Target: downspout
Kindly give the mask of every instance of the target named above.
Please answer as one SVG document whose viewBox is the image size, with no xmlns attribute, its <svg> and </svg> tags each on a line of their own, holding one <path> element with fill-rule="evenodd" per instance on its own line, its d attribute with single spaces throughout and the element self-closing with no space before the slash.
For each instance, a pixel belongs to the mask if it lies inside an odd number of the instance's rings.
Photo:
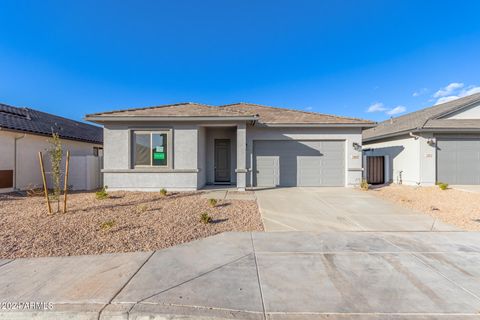
<svg viewBox="0 0 480 320">
<path fill-rule="evenodd" d="M 14 137 L 14 168 L 13 185 L 13 189 L 16 190 L 17 190 L 17 141 L 26 137 L 26 135 L 24 132 L 23 136 L 18 136 Z"/>
</svg>

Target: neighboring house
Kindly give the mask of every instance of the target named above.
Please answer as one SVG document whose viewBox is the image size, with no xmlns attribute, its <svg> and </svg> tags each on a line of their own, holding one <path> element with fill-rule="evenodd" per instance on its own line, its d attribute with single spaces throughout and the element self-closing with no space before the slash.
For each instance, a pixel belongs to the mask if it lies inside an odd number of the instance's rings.
<svg viewBox="0 0 480 320">
<path fill-rule="evenodd" d="M 411 185 L 433 185 L 438 182 L 453 184 L 480 184 L 480 94 L 475 94 L 449 102 L 440 104 L 379 123 L 376 127 L 368 129 L 363 132 L 363 142 L 366 156 L 385 156 L 385 181 L 391 181 Z"/>
<path fill-rule="evenodd" d="M 104 125 L 104 182 L 110 189 L 135 190 L 158 190 L 163 187 L 172 190 L 196 190 L 207 184 L 219 184 L 236 185 L 239 191 L 251 186 L 273 187 L 278 186 L 353 186 L 361 181 L 361 129 L 373 126 L 371 121 L 243 103 L 220 106 L 212 106 L 193 103 L 180 103 L 170 105 L 114 111 L 87 115 L 86 120 Z"/>
<path fill-rule="evenodd" d="M 39 163 L 38 154 L 39 150 L 44 153 L 45 164 L 48 170 L 50 161 L 47 151 L 50 147 L 49 139 L 53 131 L 59 134 L 64 150 L 70 150 L 71 156 L 82 156 L 98 154 L 101 150 L 103 141 L 102 128 L 49 114 L 28 108 L 23 108 L 0 104 L 0 192 L 9 192 L 15 190 L 21 190 L 35 186 L 42 186 L 42 178 Z M 72 168 L 71 174 L 73 179 L 80 173 Z"/>
</svg>

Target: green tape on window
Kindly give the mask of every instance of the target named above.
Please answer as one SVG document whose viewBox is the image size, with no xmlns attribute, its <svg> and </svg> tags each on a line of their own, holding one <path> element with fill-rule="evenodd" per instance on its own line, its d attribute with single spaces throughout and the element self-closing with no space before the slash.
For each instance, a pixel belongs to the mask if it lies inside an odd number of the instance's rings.
<svg viewBox="0 0 480 320">
<path fill-rule="evenodd" d="M 164 160 L 165 158 L 165 153 L 161 152 L 163 153 L 155 153 L 157 152 L 153 153 L 153 159 L 156 160 Z"/>
</svg>

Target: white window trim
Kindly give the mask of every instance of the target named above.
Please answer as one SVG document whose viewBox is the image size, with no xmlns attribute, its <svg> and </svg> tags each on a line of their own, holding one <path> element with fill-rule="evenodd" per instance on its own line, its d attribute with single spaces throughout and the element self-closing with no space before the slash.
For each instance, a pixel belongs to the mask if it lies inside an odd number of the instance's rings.
<svg viewBox="0 0 480 320">
<path fill-rule="evenodd" d="M 153 130 L 143 129 L 132 129 L 131 132 L 132 142 L 130 147 L 132 156 L 132 168 L 163 168 L 161 169 L 168 168 L 173 168 L 172 163 L 173 156 L 172 131 L 171 129 L 157 129 Z M 136 165 L 135 162 L 135 134 L 144 135 L 150 135 L 150 165 Z M 166 134 L 167 144 L 167 165 L 153 165 L 152 149 L 153 141 L 153 134 Z"/>
</svg>

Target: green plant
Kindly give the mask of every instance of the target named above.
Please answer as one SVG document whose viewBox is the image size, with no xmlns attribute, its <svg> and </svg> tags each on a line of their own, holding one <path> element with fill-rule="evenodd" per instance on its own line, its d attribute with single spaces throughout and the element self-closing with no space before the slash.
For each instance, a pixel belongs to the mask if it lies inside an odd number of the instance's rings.
<svg viewBox="0 0 480 320">
<path fill-rule="evenodd" d="M 205 213 L 202 213 L 200 217 L 200 221 L 205 224 L 208 224 L 212 222 L 212 219 L 207 212 L 203 212 Z"/>
<path fill-rule="evenodd" d="M 440 183 L 442 182 L 438 183 L 437 184 L 441 190 L 446 190 L 448 187 L 448 183 Z"/>
<path fill-rule="evenodd" d="M 360 185 L 360 187 L 361 189 L 366 191 L 369 190 L 369 185 L 366 179 L 362 179 Z"/>
<path fill-rule="evenodd" d="M 143 204 L 143 205 L 138 206 L 138 213 L 143 213 L 147 211 L 148 209 L 147 205 Z"/>
<path fill-rule="evenodd" d="M 52 136 L 49 140 L 50 145 L 51 145 L 48 151 L 50 158 L 52 174 L 53 186 L 53 194 L 52 198 L 56 201 L 57 205 L 57 212 L 59 211 L 59 207 L 61 191 L 61 164 L 63 156 L 63 151 L 61 141 L 58 133 L 54 133 L 52 129 Z"/>
<path fill-rule="evenodd" d="M 105 199 L 109 197 L 108 192 L 107 193 L 108 186 L 105 186 L 96 192 L 96 199 L 101 200 Z"/>
<path fill-rule="evenodd" d="M 215 207 L 217 204 L 217 200 L 213 198 L 209 198 L 211 199 L 208 199 L 208 202 L 211 207 Z"/>
<path fill-rule="evenodd" d="M 100 224 L 100 228 L 105 231 L 106 230 L 110 229 L 111 228 L 115 225 L 115 220 L 109 220 L 105 221 Z"/>
<path fill-rule="evenodd" d="M 164 188 L 163 187 L 160 191 L 160 195 L 164 197 L 167 196 L 167 190 Z"/>
</svg>

